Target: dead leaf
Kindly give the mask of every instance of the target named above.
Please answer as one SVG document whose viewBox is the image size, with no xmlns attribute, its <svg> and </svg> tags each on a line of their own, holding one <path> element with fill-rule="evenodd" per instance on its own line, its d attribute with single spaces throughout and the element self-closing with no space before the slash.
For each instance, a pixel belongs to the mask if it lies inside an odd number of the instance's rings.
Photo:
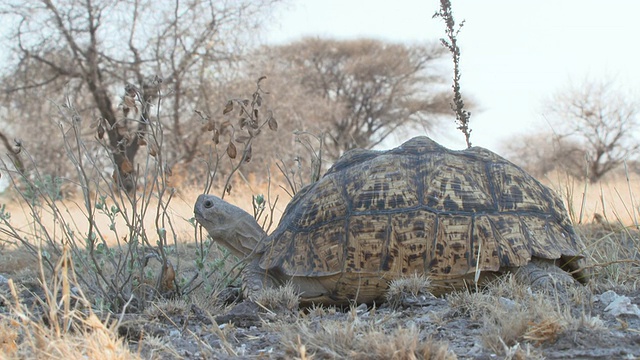
<svg viewBox="0 0 640 360">
<path fill-rule="evenodd" d="M 161 291 L 165 292 L 173 290 L 174 286 L 175 275 L 175 271 L 173 266 L 171 262 L 170 262 L 168 258 L 165 267 L 164 265 L 162 280 Z"/>
<path fill-rule="evenodd" d="M 245 156 L 244 161 L 248 163 L 249 162 L 251 161 L 252 155 L 252 148 L 250 143 L 247 148 L 245 150 Z"/>
<path fill-rule="evenodd" d="M 276 120 L 273 116 L 270 116 L 268 120 L 268 126 L 270 130 L 275 131 L 278 129 L 278 124 Z"/>
<path fill-rule="evenodd" d="M 227 121 L 223 122 L 220 126 L 220 128 L 222 131 L 223 134 L 225 129 L 226 130 L 228 127 L 232 127 L 231 123 L 230 121 Z"/>
<path fill-rule="evenodd" d="M 245 134 L 241 134 L 241 135 L 236 136 L 235 141 L 240 143 L 244 143 L 251 138 L 249 136 Z"/>
<path fill-rule="evenodd" d="M 232 111 L 233 111 L 233 106 L 234 108 L 233 102 L 234 101 L 230 100 L 226 103 L 224 110 L 223 111 L 223 115 L 225 115 Z"/>
<path fill-rule="evenodd" d="M 254 130 L 254 129 L 250 127 L 247 129 L 249 133 L 252 137 L 255 137 L 259 135 L 261 131 L 260 129 Z"/>
<path fill-rule="evenodd" d="M 131 108 L 136 108 L 135 98 L 131 96 L 125 95 L 123 99 L 123 102 L 126 107 Z"/>
<path fill-rule="evenodd" d="M 234 142 L 230 141 L 226 150 L 227 154 L 231 159 L 235 159 L 237 155 L 237 151 L 236 146 L 232 143 Z"/>
</svg>

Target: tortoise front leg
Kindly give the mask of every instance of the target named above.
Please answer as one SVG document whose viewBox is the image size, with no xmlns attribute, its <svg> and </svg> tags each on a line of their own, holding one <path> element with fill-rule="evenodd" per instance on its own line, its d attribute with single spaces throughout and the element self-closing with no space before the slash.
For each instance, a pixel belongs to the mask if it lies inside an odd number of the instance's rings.
<svg viewBox="0 0 640 360">
<path fill-rule="evenodd" d="M 256 304 L 255 300 L 260 292 L 267 288 L 279 286 L 271 275 L 259 266 L 259 258 L 254 258 L 242 271 L 243 280 L 242 285 L 242 291 L 243 301 L 232 308 L 227 314 L 216 317 L 217 323 L 232 323 L 239 327 L 246 327 L 255 326 L 261 323 L 260 314 L 261 307 Z"/>
<path fill-rule="evenodd" d="M 273 276 L 275 274 L 270 274 L 268 270 L 263 269 L 259 266 L 260 258 L 256 257 L 243 269 L 242 274 L 243 281 L 242 284 L 242 288 L 243 298 L 246 300 L 254 300 L 257 294 L 261 292 L 263 289 L 274 288 L 282 284 L 275 280 Z"/>
</svg>

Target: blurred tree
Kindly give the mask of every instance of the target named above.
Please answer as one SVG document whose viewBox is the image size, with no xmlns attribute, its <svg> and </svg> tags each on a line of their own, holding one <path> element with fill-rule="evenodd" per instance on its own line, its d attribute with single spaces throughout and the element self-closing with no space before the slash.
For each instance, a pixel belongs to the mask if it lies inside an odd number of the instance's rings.
<svg viewBox="0 0 640 360">
<path fill-rule="evenodd" d="M 640 120 L 639 116 L 640 104 L 628 94 L 615 88 L 612 82 L 586 82 L 580 86 L 574 87 L 556 94 L 554 98 L 546 104 L 547 108 L 552 115 L 552 123 L 558 126 L 556 130 L 558 139 L 580 145 L 582 152 L 586 154 L 588 169 L 586 176 L 591 182 L 596 182 L 627 159 L 634 158 L 636 153 L 640 146 L 637 136 L 640 129 Z M 560 157 L 565 153 L 561 152 Z"/>
<path fill-rule="evenodd" d="M 555 170 L 561 170 L 577 178 L 584 178 L 585 170 L 585 154 L 582 146 L 577 142 L 548 133 L 539 132 L 523 134 L 513 137 L 518 140 L 506 142 L 501 152 L 514 163 L 522 167 L 528 172 L 536 177 L 543 177 Z"/>
<path fill-rule="evenodd" d="M 216 77 L 222 68 L 233 63 L 264 17 L 263 13 L 278 0 L 262 1 L 241 0 L 235 1 L 178 0 L 162 2 L 146 0 L 117 1 L 107 0 L 86 1 L 76 0 L 55 1 L 47 0 L 28 1 L 2 0 L 0 4 L 0 16 L 11 32 L 5 43 L 16 63 L 4 71 L 5 106 L 21 116 L 12 120 L 13 128 L 22 127 L 21 122 L 41 122 L 37 126 L 42 128 L 47 99 L 58 99 L 57 103 L 66 104 L 63 93 L 82 115 L 103 121 L 112 155 L 119 168 L 116 173 L 125 188 L 131 191 L 133 183 L 134 158 L 148 130 L 148 118 L 153 115 L 151 107 L 162 99 L 162 112 L 158 111 L 172 152 L 165 155 L 173 162 L 193 160 L 202 137 L 193 109 L 197 107 L 208 108 L 208 88 L 200 86 L 206 77 Z M 121 98 L 119 112 L 113 102 L 125 87 Z"/>
<path fill-rule="evenodd" d="M 416 46 L 366 39 L 341 41 L 330 39 L 306 38 L 289 44 L 262 48 L 262 55 L 268 59 L 272 72 L 270 78 L 287 78 L 288 87 L 280 90 L 276 102 L 294 99 L 298 110 L 293 109 L 293 115 L 302 113 L 304 127 L 315 133 L 325 133 L 328 153 L 333 160 L 346 151 L 355 148 L 370 148 L 384 141 L 393 131 L 402 127 L 417 126 L 427 129 L 432 128 L 438 115 L 451 114 L 451 97 L 449 89 L 443 85 L 445 74 L 436 68 L 436 63 L 446 51 L 438 44 Z M 286 113 L 279 112 L 281 118 Z"/>
</svg>

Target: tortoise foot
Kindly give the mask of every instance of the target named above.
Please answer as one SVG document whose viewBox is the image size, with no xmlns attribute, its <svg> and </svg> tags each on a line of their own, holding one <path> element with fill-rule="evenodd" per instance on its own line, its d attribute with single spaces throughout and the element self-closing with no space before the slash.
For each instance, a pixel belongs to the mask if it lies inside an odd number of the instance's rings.
<svg viewBox="0 0 640 360">
<path fill-rule="evenodd" d="M 218 324 L 231 323 L 237 327 L 241 327 L 245 328 L 260 325 L 261 321 L 259 310 L 261 309 L 254 301 L 244 301 L 233 307 L 227 314 L 216 317 L 215 319 Z"/>
</svg>

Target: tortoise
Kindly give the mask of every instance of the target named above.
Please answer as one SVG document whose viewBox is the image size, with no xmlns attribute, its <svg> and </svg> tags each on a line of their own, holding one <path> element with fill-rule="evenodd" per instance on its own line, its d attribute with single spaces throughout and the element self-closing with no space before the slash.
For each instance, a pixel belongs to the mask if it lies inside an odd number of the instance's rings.
<svg viewBox="0 0 640 360">
<path fill-rule="evenodd" d="M 510 270 L 524 281 L 542 287 L 554 279 L 564 283 L 586 282 L 588 276 L 581 265 L 584 260 L 578 245 L 579 240 L 561 200 L 554 192 L 517 166 L 489 150 L 479 147 L 458 151 L 445 148 L 427 137 L 416 137 L 393 149 L 385 151 L 353 150 L 346 152 L 321 179 L 298 192 L 287 206 L 277 228 L 268 236 L 249 213 L 212 195 L 199 195 L 195 207 L 195 217 L 213 238 L 248 263 L 243 272 L 243 291 L 250 296 L 265 287 L 278 286 L 290 280 L 298 289 L 301 305 L 313 303 L 339 305 L 353 302 L 368 303 L 383 300 L 390 281 L 415 274 L 427 274 L 431 279 L 435 296 L 462 288 L 475 281 L 480 283 Z"/>
</svg>

